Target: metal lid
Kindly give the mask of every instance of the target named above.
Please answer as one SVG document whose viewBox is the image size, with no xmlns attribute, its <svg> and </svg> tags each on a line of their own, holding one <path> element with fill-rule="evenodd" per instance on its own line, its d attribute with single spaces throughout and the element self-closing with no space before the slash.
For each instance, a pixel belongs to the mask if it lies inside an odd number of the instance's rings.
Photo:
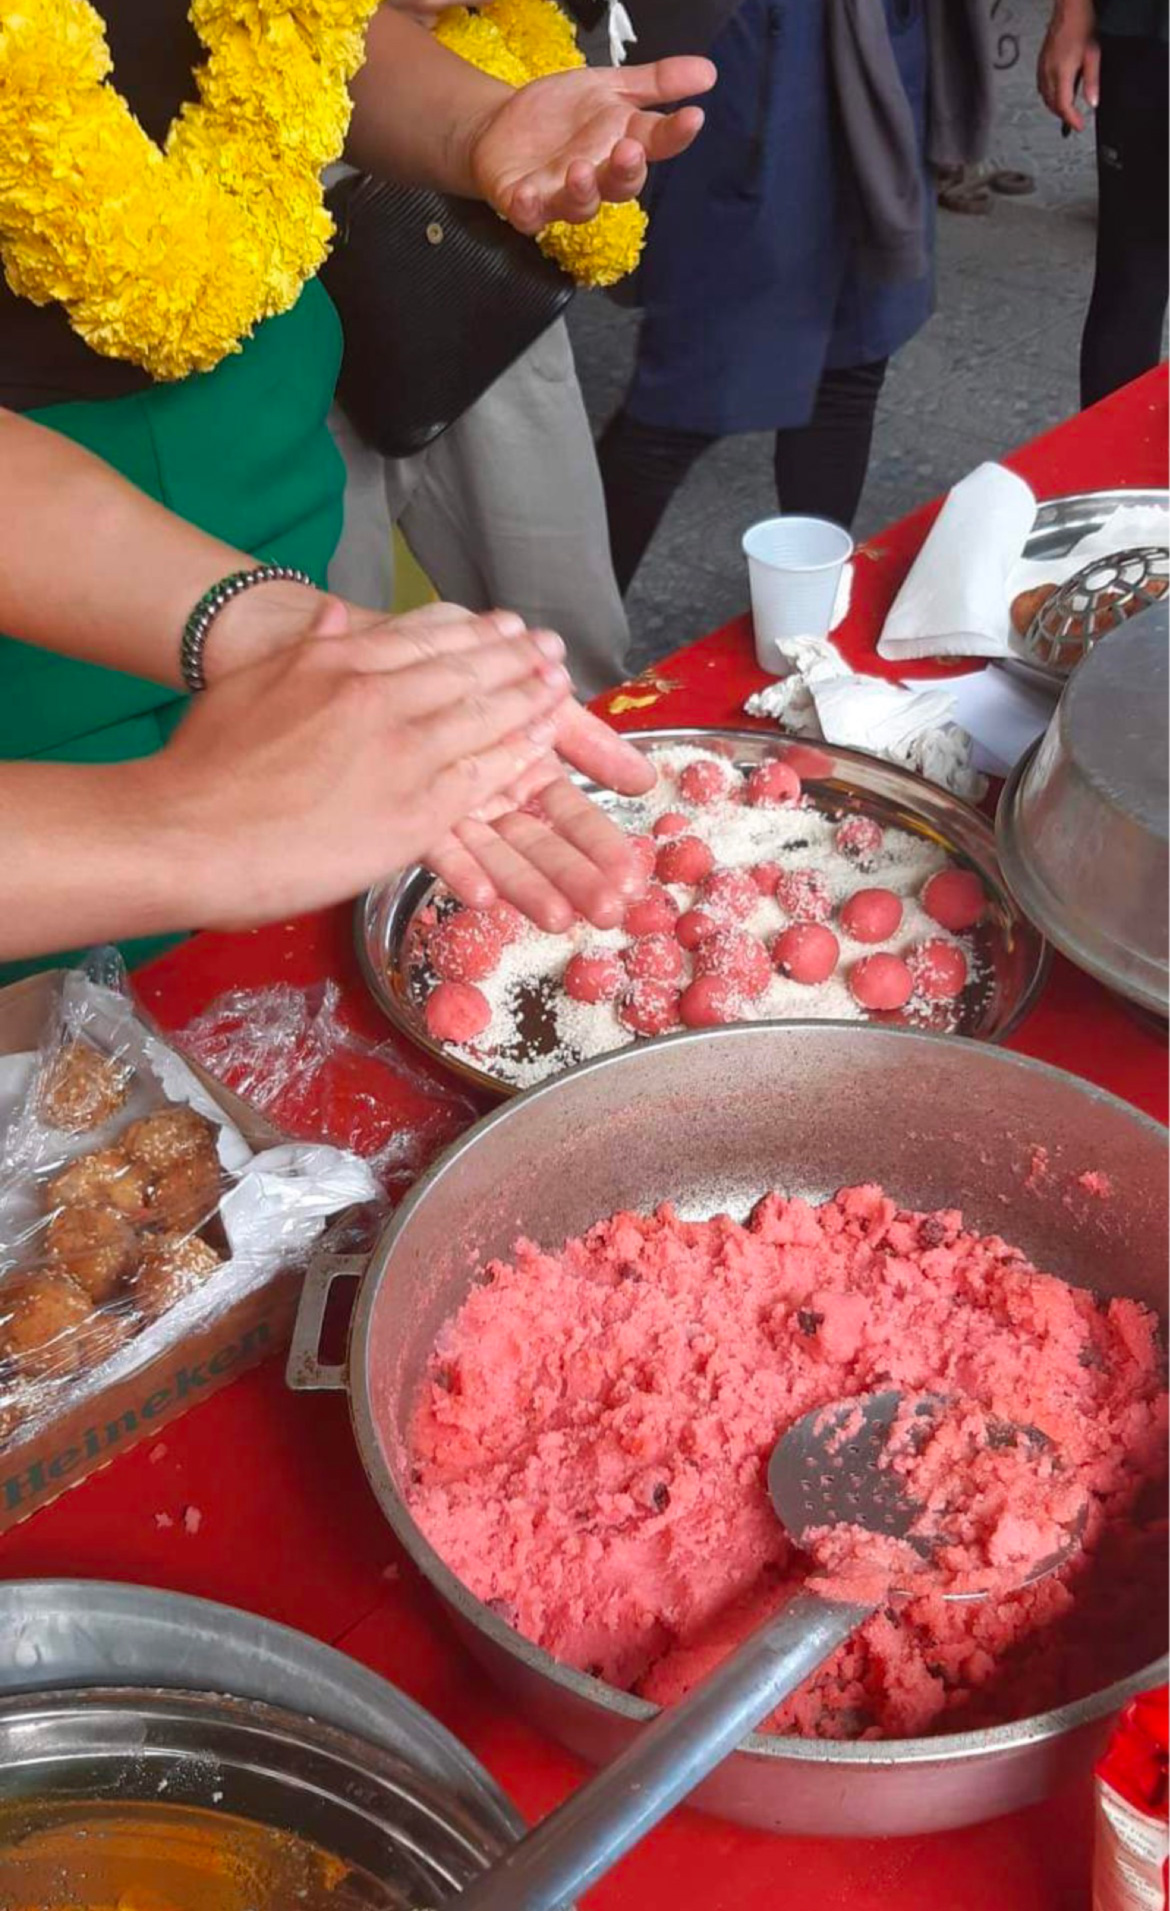
<svg viewBox="0 0 1170 1911">
<path fill-rule="evenodd" d="M 9 1911 L 114 1902 L 137 1883 L 182 1911 L 286 1911 L 290 1904 L 346 1911 L 415 1911 L 445 1899 L 493 1861 L 523 1830 L 522 1822 L 478 1763 L 432 1719 L 391 1686 L 298 1633 L 208 1602 L 133 1587 L 84 1582 L 14 1582 L 0 1587 L 0 1763 L 5 1783 L 0 1815 L 0 1903 Z"/>
<path fill-rule="evenodd" d="M 1046 734 L 1016 768 L 1003 793 L 995 827 L 1004 876 L 1021 908 L 1052 942 L 1076 964 L 1140 1006 L 1165 1017 L 1168 985 L 1167 884 L 1170 616 L 1164 603 L 1140 614 L 1096 645 L 1069 683 Z"/>
</svg>

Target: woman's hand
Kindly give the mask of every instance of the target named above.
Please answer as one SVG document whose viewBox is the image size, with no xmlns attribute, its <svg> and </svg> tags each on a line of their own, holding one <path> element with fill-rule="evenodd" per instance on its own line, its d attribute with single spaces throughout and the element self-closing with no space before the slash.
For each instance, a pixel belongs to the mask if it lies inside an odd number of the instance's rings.
<svg viewBox="0 0 1170 1911">
<path fill-rule="evenodd" d="M 500 798 L 481 807 L 475 817 L 459 825 L 428 861 L 448 885 L 471 906 L 483 906 L 502 896 L 543 929 L 563 932 L 579 914 L 601 928 L 617 926 L 629 898 L 645 886 L 626 836 L 565 772 L 567 763 L 599 785 L 622 794 L 640 795 L 653 786 L 656 774 L 646 758 L 607 725 L 573 701 L 558 712 L 555 747 Z"/>
<path fill-rule="evenodd" d="M 224 676 L 198 699 L 166 748 L 137 767 L 143 812 L 164 817 L 174 862 L 187 883 L 191 923 L 216 927 L 254 925 L 349 897 L 397 868 L 426 857 L 455 825 L 508 790 L 542 762 L 555 739 L 557 714 L 571 694 L 559 640 L 546 633 L 526 633 L 517 618 L 508 636 L 491 617 L 436 622 L 405 636 L 393 624 L 353 632 L 342 604 L 325 599 L 312 638 Z"/>
<path fill-rule="evenodd" d="M 639 876 L 624 835 L 566 774 L 566 764 L 604 788 L 633 796 L 651 788 L 655 776 L 646 759 L 603 722 L 568 697 L 557 710 L 551 746 L 506 788 L 484 793 L 445 835 L 436 834 L 421 855 L 463 901 L 473 908 L 506 898 L 546 930 L 564 929 L 579 914 L 603 928 L 618 923 Z M 208 682 L 213 688 L 229 675 L 334 631 L 321 617 L 321 595 L 275 584 L 240 595 L 214 622 L 207 655 Z M 522 640 L 525 627 L 517 614 L 499 610 L 477 619 L 461 607 L 439 601 L 394 618 L 344 604 L 349 631 L 376 641 L 393 669 L 446 661 L 458 673 L 467 673 L 469 631 L 478 643 Z M 531 636 L 551 662 L 560 662 L 565 647 L 551 632 Z M 384 876 L 400 864 L 388 863 L 378 873 Z"/>
<path fill-rule="evenodd" d="M 645 185 L 649 163 L 675 157 L 690 145 L 704 124 L 701 108 L 686 105 L 672 114 L 652 110 L 707 92 L 714 83 L 716 71 L 705 58 L 677 57 L 641 67 L 576 69 L 532 82 L 493 105 L 469 134 L 468 161 L 477 192 L 521 232 L 532 235 L 554 220 L 588 221 L 604 201 L 619 202 L 635 198 Z"/>
<path fill-rule="evenodd" d="M 1093 0 L 1057 0 L 1039 56 L 1037 74 L 1038 89 L 1048 109 L 1074 131 L 1083 131 L 1086 121 L 1076 104 L 1078 85 L 1089 108 L 1095 109 L 1099 103 L 1100 49 L 1096 36 L 1096 15 Z"/>
</svg>

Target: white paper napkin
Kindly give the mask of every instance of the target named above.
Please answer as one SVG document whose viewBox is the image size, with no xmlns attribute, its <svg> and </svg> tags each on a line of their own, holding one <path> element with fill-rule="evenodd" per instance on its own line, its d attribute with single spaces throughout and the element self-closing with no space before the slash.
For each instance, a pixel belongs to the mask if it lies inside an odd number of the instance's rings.
<svg viewBox="0 0 1170 1911">
<path fill-rule="evenodd" d="M 1119 504 L 1102 524 L 1062 556 L 1025 560 L 1023 550 L 1036 518 L 1036 499 L 1027 484 L 1004 467 L 990 462 L 981 466 L 953 488 L 889 614 L 878 645 L 879 655 L 890 661 L 907 662 L 920 657 L 1000 658 L 1010 654 L 1011 604 L 1020 593 L 1046 585 L 1060 585 L 1097 559 L 1152 545 L 1165 548 L 1170 540 L 1170 516 L 1164 507 Z"/>
<path fill-rule="evenodd" d="M 969 800 L 979 800 L 986 786 L 974 765 L 971 736 L 955 722 L 955 699 L 948 685 L 906 687 L 853 673 L 832 644 L 827 642 L 807 645 L 801 667 L 748 699 L 744 707 L 750 715 L 772 717 L 784 731 L 870 752 L 906 766 Z"/>
<path fill-rule="evenodd" d="M 985 463 L 953 487 L 889 613 L 877 649 L 882 658 L 899 662 L 929 656 L 997 657 L 1006 654 L 1009 634 L 1010 581 L 1036 517 L 1036 498 L 1026 482 L 999 464 Z"/>
</svg>

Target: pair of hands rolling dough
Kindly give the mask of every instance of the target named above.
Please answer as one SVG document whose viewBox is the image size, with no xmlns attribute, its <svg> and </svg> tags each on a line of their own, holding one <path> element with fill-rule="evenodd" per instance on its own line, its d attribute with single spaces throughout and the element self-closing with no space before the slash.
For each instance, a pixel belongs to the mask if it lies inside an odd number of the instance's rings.
<svg viewBox="0 0 1170 1911">
<path fill-rule="evenodd" d="M 266 654 L 240 664 L 240 633 L 229 628 L 207 653 L 210 686 L 157 761 L 173 815 L 187 816 L 192 846 L 222 840 L 227 818 L 219 814 L 238 762 L 237 741 L 252 709 L 262 715 L 263 733 L 248 765 L 248 803 L 238 805 L 231 893 L 201 918 L 213 926 L 244 926 L 325 904 L 358 891 L 403 864 L 423 859 L 473 908 L 507 899 L 544 928 L 563 931 L 578 914 L 603 927 L 616 925 L 641 879 L 625 835 L 570 779 L 569 767 L 622 794 L 640 794 L 653 785 L 655 773 L 644 757 L 573 699 L 561 639 L 549 631 L 532 632 L 510 611 L 473 616 L 455 605 L 435 604 L 394 619 L 380 619 L 331 598 L 317 598 L 295 643 L 287 623 Z M 299 819 L 296 845 L 288 843 L 290 815 Z M 223 650 L 235 650 L 225 670 Z"/>
</svg>

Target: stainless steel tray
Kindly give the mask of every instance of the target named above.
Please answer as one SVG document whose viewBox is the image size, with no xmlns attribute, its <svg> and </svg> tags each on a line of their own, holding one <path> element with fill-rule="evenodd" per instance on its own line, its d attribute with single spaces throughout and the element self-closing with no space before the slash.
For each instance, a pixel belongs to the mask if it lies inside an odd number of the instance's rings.
<svg viewBox="0 0 1170 1911">
<path fill-rule="evenodd" d="M 973 934 L 981 970 L 960 999 L 958 1021 L 947 1030 L 981 1040 L 1002 1041 L 1030 1010 L 1044 982 L 1048 955 L 1041 936 L 1017 906 L 1001 877 L 992 826 L 973 807 L 916 775 L 864 753 L 818 742 L 815 749 L 829 760 L 821 779 L 804 778 L 805 788 L 822 811 L 869 814 L 881 823 L 927 838 L 980 874 L 991 901 L 985 920 Z M 428 870 L 417 865 L 367 892 L 356 906 L 355 941 L 362 973 L 376 1001 L 393 1024 L 444 1065 L 479 1090 L 497 1097 L 517 1092 L 505 1078 L 466 1063 L 428 1035 L 423 1013 L 429 978 L 412 931 L 417 916 L 442 889 Z M 744 768 L 784 754 L 793 740 L 750 730 L 692 728 L 628 733 L 628 740 L 645 753 L 688 745 L 702 747 Z M 532 1053 L 548 1053 L 553 1039 L 537 1004 L 527 1027 Z M 621 802 L 586 784 L 607 805 Z"/>
<path fill-rule="evenodd" d="M 63 1690 L 127 1687 L 219 1694 L 300 1715 L 307 1735 L 319 1726 L 370 1747 L 392 1764 L 400 1787 L 426 1799 L 436 1830 L 434 1853 L 465 1854 L 468 1875 L 487 1864 L 524 1831 L 523 1821 L 484 1769 L 446 1730 L 399 1690 L 335 1651 L 294 1630 L 220 1604 L 137 1586 L 94 1581 L 26 1580 L 0 1583 L 0 1768 L 8 1777 L 19 1745 L 31 1735 L 44 1747 L 71 1743 Z M 37 1712 L 34 1694 L 56 1693 L 50 1710 L 58 1723 L 37 1728 L 17 1724 Z M 81 1715 L 98 1709 L 81 1700 Z"/>
<path fill-rule="evenodd" d="M 1170 510 L 1170 490 L 1163 488 L 1140 489 L 1115 489 L 1066 495 L 1041 503 L 1022 555 L 1029 561 L 1067 558 L 1083 538 L 1102 529 L 1113 512 L 1122 506 Z M 1023 653 L 1022 646 L 1004 660 L 1004 667 L 1056 696 L 1067 681 L 1067 673 L 1040 665 Z"/>
</svg>

